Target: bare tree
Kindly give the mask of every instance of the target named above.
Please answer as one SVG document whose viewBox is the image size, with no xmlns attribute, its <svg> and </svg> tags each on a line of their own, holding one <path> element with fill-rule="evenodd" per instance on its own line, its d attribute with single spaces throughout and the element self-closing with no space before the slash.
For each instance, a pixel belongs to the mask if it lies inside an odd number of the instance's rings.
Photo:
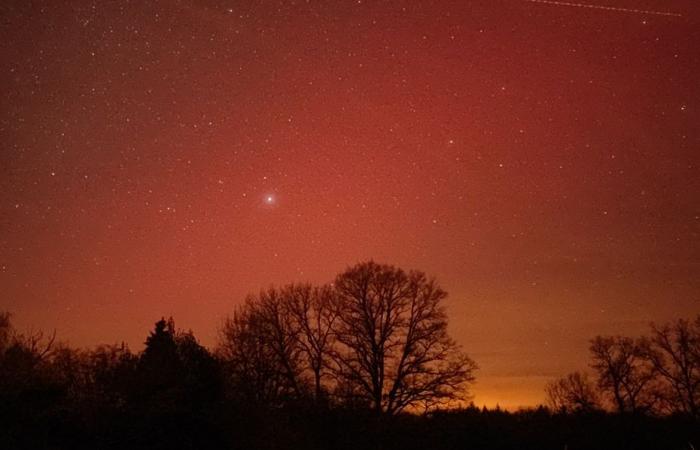
<svg viewBox="0 0 700 450">
<path fill-rule="evenodd" d="M 280 369 L 280 373 L 286 380 L 293 394 L 297 397 L 301 396 L 303 386 L 301 382 L 301 349 L 299 345 L 299 330 L 295 323 L 290 319 L 287 303 L 279 290 L 271 287 L 266 291 L 261 292 L 256 301 L 251 302 L 251 306 L 258 319 L 265 340 L 271 348 Z"/>
<path fill-rule="evenodd" d="M 293 335 L 297 340 L 304 358 L 304 367 L 309 369 L 313 378 L 314 400 L 318 402 L 325 398 L 324 378 L 329 367 L 330 356 L 335 342 L 335 336 L 333 330 L 338 314 L 338 307 L 335 292 L 330 286 L 314 287 L 308 284 L 300 284 L 298 285 L 290 285 L 282 289 L 281 293 L 288 317 L 292 325 Z"/>
<path fill-rule="evenodd" d="M 51 355 L 54 348 L 56 337 L 56 331 L 54 330 L 50 335 L 46 335 L 42 330 L 35 332 L 31 332 L 25 336 L 22 336 L 26 345 L 38 358 L 43 360 Z"/>
<path fill-rule="evenodd" d="M 55 386 L 55 380 L 53 376 L 52 363 L 56 353 L 55 348 L 56 333 L 46 334 L 42 331 L 30 331 L 25 334 L 19 333 L 13 328 L 10 320 L 11 316 L 7 313 L 0 313 L 0 379 L 0 397 L 4 403 L 8 398 L 20 399 L 26 392 Z"/>
<path fill-rule="evenodd" d="M 664 397 L 668 402 L 670 410 L 688 414 L 696 418 L 700 418 L 700 314 L 693 323 L 686 320 L 679 320 L 674 323 L 661 326 L 652 325 L 652 334 L 648 342 L 646 356 L 653 366 L 655 370 L 666 383 L 666 388 Z"/>
<path fill-rule="evenodd" d="M 225 362 L 234 385 L 247 392 L 239 392 L 261 403 L 275 406 L 285 399 L 299 396 L 303 387 L 300 381 L 301 368 L 300 364 L 301 352 L 299 344 L 298 332 L 289 318 L 282 297 L 277 289 L 272 288 L 262 292 L 257 296 L 249 296 L 244 304 L 234 313 L 233 317 L 226 320 L 220 332 L 218 354 Z"/>
<path fill-rule="evenodd" d="M 547 397 L 547 402 L 550 408 L 555 411 L 564 412 L 572 411 L 577 412 L 590 412 L 600 409 L 600 402 L 596 388 L 593 382 L 589 380 L 587 373 L 573 372 L 564 377 L 548 383 L 545 389 Z"/>
<path fill-rule="evenodd" d="M 597 336 L 591 341 L 590 350 L 593 359 L 591 366 L 597 373 L 599 388 L 610 396 L 610 400 L 618 412 L 647 412 L 652 410 L 657 400 L 654 383 L 655 379 L 655 373 L 652 367 L 645 358 L 646 351 L 644 342 L 627 337 L 607 337 Z"/>
<path fill-rule="evenodd" d="M 360 395 L 369 402 L 375 411 L 394 415 L 406 408 L 421 405 L 433 407 L 455 399 L 464 398 L 469 383 L 473 381 L 476 365 L 447 334 L 447 318 L 441 303 L 447 295 L 435 281 L 416 271 L 406 272 L 392 266 L 380 265 L 370 261 L 353 266 L 337 277 L 335 285 L 340 301 L 340 306 L 335 335 L 340 344 L 335 362 L 341 384 L 349 387 L 349 391 Z"/>
</svg>

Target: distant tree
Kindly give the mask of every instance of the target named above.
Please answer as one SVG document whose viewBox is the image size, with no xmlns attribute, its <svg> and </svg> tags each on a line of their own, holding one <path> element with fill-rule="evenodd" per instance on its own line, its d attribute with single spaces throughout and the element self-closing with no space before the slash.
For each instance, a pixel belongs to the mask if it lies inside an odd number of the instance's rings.
<svg viewBox="0 0 700 450">
<path fill-rule="evenodd" d="M 421 406 L 429 408 L 466 396 L 466 388 L 474 379 L 475 363 L 463 353 L 447 333 L 447 319 L 442 303 L 447 295 L 434 280 L 428 279 L 424 273 L 416 271 L 407 272 L 389 265 L 380 265 L 370 261 L 351 267 L 335 279 L 335 286 L 339 301 L 339 313 L 334 332 L 339 343 L 335 361 L 337 374 L 342 385 L 348 386 L 350 392 L 361 395 L 375 411 L 393 415 L 407 408 Z"/>
<path fill-rule="evenodd" d="M 564 377 L 548 383 L 545 389 L 548 405 L 553 411 L 562 412 L 591 412 L 601 408 L 595 384 L 589 380 L 587 373 L 573 372 Z"/>
<path fill-rule="evenodd" d="M 590 350 L 592 358 L 591 367 L 595 370 L 599 387 L 609 398 L 615 409 L 619 412 L 635 413 L 652 411 L 657 402 L 654 370 L 645 357 L 647 351 L 643 340 L 637 340 L 627 337 L 607 337 L 597 336 L 591 341 Z"/>
<path fill-rule="evenodd" d="M 700 418 L 700 314 L 694 321 L 682 320 L 660 326 L 652 325 L 652 333 L 645 347 L 647 349 L 646 356 L 656 372 L 665 382 L 664 398 L 667 402 L 670 410 L 676 412 L 685 413 L 697 419 Z"/>
</svg>

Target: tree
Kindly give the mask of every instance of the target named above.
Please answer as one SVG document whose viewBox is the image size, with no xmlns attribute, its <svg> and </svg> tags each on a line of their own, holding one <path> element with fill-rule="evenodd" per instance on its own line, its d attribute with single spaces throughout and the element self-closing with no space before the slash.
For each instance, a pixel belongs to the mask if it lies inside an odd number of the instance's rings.
<svg viewBox="0 0 700 450">
<path fill-rule="evenodd" d="M 93 407 L 104 408 L 121 409 L 126 405 L 138 376 L 139 356 L 131 352 L 126 344 L 116 345 L 100 345 L 88 353 L 87 357 L 88 371 L 90 375 L 89 383 L 85 388 L 85 395 Z"/>
<path fill-rule="evenodd" d="M 177 359 L 177 345 L 175 339 L 175 328 L 173 318 L 166 320 L 163 318 L 155 323 L 155 328 L 146 339 L 145 344 L 145 348 L 141 358 L 142 365 L 147 366 L 151 365 L 157 367 L 157 370 L 162 371 L 164 367 L 174 364 Z"/>
<path fill-rule="evenodd" d="M 693 323 L 687 320 L 679 320 L 674 323 L 661 326 L 652 325 L 652 334 L 647 343 L 647 349 L 646 356 L 656 372 L 666 383 L 664 395 L 672 411 L 688 414 L 696 419 L 700 417 L 700 314 Z"/>
<path fill-rule="evenodd" d="M 145 348 L 139 359 L 135 375 L 135 401 L 142 402 L 159 411 L 176 411 L 197 409 L 207 402 L 216 400 L 221 386 L 218 363 L 205 347 L 198 343 L 192 332 L 184 332 L 176 329 L 171 317 L 169 320 L 162 319 L 155 324 L 155 328 L 147 338 Z"/>
<path fill-rule="evenodd" d="M 232 389 L 231 393 L 243 401 L 269 407 L 280 407 L 285 401 L 298 396 L 300 391 L 300 351 L 295 329 L 284 314 L 284 309 L 278 291 L 272 288 L 255 296 L 249 296 L 241 307 L 237 308 L 232 317 L 227 318 L 220 332 L 219 343 L 217 353 L 224 362 L 227 376 Z"/>
<path fill-rule="evenodd" d="M 175 339 L 175 330 L 172 318 L 166 321 L 164 318 L 156 322 L 154 330 L 150 333 L 145 342 L 145 348 L 140 356 L 137 371 L 138 375 L 135 384 L 134 401 L 151 401 L 155 403 L 164 403 L 171 402 L 173 398 L 172 391 L 175 386 L 177 377 L 180 367 Z"/>
<path fill-rule="evenodd" d="M 337 316 L 334 290 L 328 286 L 316 287 L 309 284 L 291 284 L 281 288 L 271 288 L 261 292 L 256 296 L 249 296 L 243 305 L 235 311 L 233 318 L 227 319 L 220 335 L 219 355 L 226 361 L 231 380 L 235 382 L 240 393 L 246 392 L 250 387 L 250 393 L 259 396 L 256 400 L 268 405 L 280 405 L 286 401 L 306 398 L 311 392 L 316 403 L 326 400 L 329 361 L 334 341 L 333 325 Z"/>
<path fill-rule="evenodd" d="M 552 410 L 560 412 L 591 412 L 600 409 L 600 403 L 594 383 L 590 381 L 586 373 L 574 372 L 562 378 L 548 383 L 545 389 L 548 405 Z"/>
<path fill-rule="evenodd" d="M 613 337 L 607 337 L 597 336 L 591 341 L 590 350 L 593 360 L 590 366 L 596 371 L 598 384 L 601 390 L 609 395 L 611 402 L 617 411 L 633 413 L 651 411 L 657 400 L 654 389 L 655 373 L 652 367 L 645 358 L 646 351 L 644 341 L 621 336 Z"/>
<path fill-rule="evenodd" d="M 65 390 L 59 379 L 55 377 L 52 368 L 52 361 L 55 354 L 55 332 L 49 335 L 41 331 L 31 331 L 25 334 L 17 332 L 12 326 L 9 313 L 1 313 L 0 318 L 0 338 L 3 342 L 0 348 L 0 402 L 6 409 L 19 417 L 23 415 L 31 416 L 40 411 L 47 411 L 59 404 L 65 398 Z"/>
<path fill-rule="evenodd" d="M 203 346 L 197 340 L 192 331 L 186 332 L 177 332 L 175 337 L 178 359 L 182 370 L 179 376 L 179 382 L 181 386 L 181 391 L 185 394 L 190 405 L 195 407 L 199 407 L 218 400 L 223 388 L 223 380 L 219 361 Z"/>
<path fill-rule="evenodd" d="M 20 384 L 26 384 L 30 378 L 40 373 L 44 376 L 55 350 L 56 332 L 48 335 L 41 331 L 31 331 L 26 334 L 18 333 L 11 324 L 11 314 L 7 312 L 0 312 L 0 384 L 7 384 L 11 379 Z"/>
<path fill-rule="evenodd" d="M 314 401 L 318 403 L 326 399 L 326 391 L 324 384 L 324 379 L 329 368 L 335 340 L 333 328 L 338 317 L 338 305 L 336 293 L 330 286 L 314 287 L 309 284 L 300 284 L 286 286 L 282 291 L 286 313 L 293 325 L 294 335 L 300 348 L 305 361 L 304 366 L 310 370 L 313 380 Z"/>
<path fill-rule="evenodd" d="M 341 384 L 349 391 L 367 401 L 377 413 L 395 414 L 407 408 L 421 405 L 428 408 L 465 397 L 468 384 L 474 380 L 475 364 L 447 334 L 447 318 L 441 302 L 448 296 L 433 279 L 428 279 L 424 273 L 416 271 L 407 273 L 398 268 L 369 261 L 350 268 L 336 278 L 335 286 L 339 300 L 339 313 L 335 332 L 339 345 L 335 358 L 336 372 Z"/>
</svg>

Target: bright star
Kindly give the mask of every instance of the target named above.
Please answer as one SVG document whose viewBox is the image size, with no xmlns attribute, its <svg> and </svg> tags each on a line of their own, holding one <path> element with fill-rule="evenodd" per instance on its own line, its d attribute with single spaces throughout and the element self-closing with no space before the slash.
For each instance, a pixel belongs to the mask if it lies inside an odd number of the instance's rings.
<svg viewBox="0 0 700 450">
<path fill-rule="evenodd" d="M 264 200 L 265 205 L 272 206 L 276 204 L 276 198 L 274 194 L 266 194 L 264 197 L 263 202 Z"/>
</svg>

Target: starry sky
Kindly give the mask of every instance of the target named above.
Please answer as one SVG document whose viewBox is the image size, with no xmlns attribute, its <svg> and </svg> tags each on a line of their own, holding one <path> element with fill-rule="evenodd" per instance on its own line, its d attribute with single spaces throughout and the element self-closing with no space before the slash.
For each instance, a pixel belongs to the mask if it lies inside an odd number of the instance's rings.
<svg viewBox="0 0 700 450">
<path fill-rule="evenodd" d="M 170 1 L 9 1 L 0 6 L 0 138 L 0 309 L 12 311 L 18 329 L 55 329 L 61 339 L 79 347 L 124 340 L 138 351 L 154 321 L 171 314 L 181 328 L 191 328 L 207 346 L 216 343 L 216 328 L 249 291 L 293 281 L 327 282 L 348 266 L 368 258 L 433 274 L 447 291 L 451 333 L 479 364 L 475 403 L 513 407 L 543 402 L 546 381 L 586 366 L 588 339 L 597 334 L 641 334 L 649 323 L 700 313 L 700 4 L 694 0 L 589 0 L 586 5 L 510 0 L 396 2 L 176 0 Z"/>
</svg>

